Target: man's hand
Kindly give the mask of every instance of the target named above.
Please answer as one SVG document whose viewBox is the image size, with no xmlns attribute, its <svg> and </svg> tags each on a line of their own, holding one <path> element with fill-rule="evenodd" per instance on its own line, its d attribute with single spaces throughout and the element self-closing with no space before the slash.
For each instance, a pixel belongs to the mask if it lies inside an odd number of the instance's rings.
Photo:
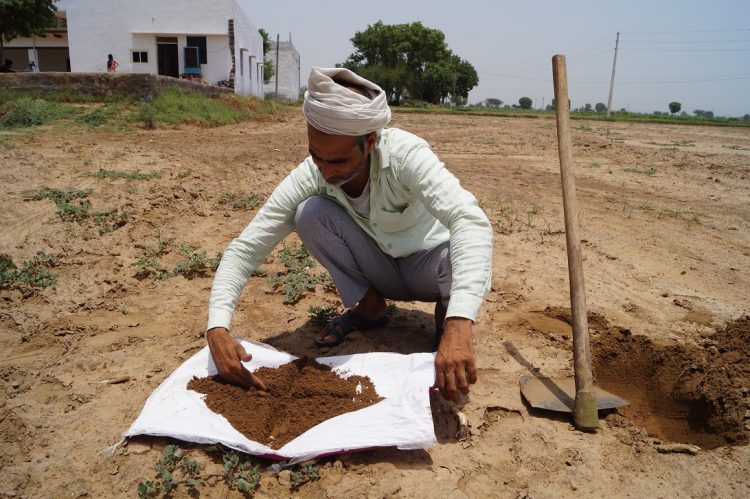
<svg viewBox="0 0 750 499">
<path fill-rule="evenodd" d="M 252 357 L 236 339 L 231 336 L 226 328 L 218 327 L 209 330 L 206 335 L 212 357 L 221 377 L 225 380 L 233 384 L 247 388 L 251 386 L 262 390 L 266 390 L 264 383 L 256 376 L 250 372 L 242 365 L 241 361 L 246 362 L 250 361 Z"/>
<path fill-rule="evenodd" d="M 477 375 L 474 358 L 472 342 L 472 321 L 464 318 L 452 317 L 446 320 L 445 327 L 441 342 L 437 352 L 435 363 L 436 373 L 436 386 L 444 397 L 454 402 L 459 402 L 459 391 L 465 394 L 469 394 L 469 385 L 477 382 Z"/>
</svg>

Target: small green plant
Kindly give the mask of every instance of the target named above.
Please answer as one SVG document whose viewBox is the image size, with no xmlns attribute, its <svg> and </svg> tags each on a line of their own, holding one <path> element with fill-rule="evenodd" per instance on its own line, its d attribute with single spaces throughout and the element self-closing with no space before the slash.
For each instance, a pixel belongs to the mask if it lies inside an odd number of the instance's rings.
<svg viewBox="0 0 750 499">
<path fill-rule="evenodd" d="M 165 280 L 172 276 L 171 272 L 163 266 L 157 258 L 153 257 L 142 256 L 135 261 L 132 265 L 142 268 L 136 275 L 146 277 L 151 276 L 157 280 Z"/>
<path fill-rule="evenodd" d="M 0 255 L 0 288 L 23 287 L 43 288 L 56 284 L 58 274 L 47 269 L 57 264 L 56 259 L 51 255 L 39 251 L 31 260 L 27 260 L 23 262 L 21 268 L 16 267 L 10 256 L 6 255 Z"/>
<path fill-rule="evenodd" d="M 120 170 L 109 170 L 100 168 L 91 175 L 98 178 L 107 178 L 111 180 L 115 180 L 123 177 L 129 181 L 136 180 L 148 180 L 161 177 L 162 173 L 160 170 L 155 170 L 148 172 L 141 172 L 137 169 L 132 172 L 128 172 Z"/>
<path fill-rule="evenodd" d="M 320 479 L 318 466 L 314 465 L 310 465 L 306 466 L 303 466 L 296 470 L 291 471 L 291 490 L 296 491 L 303 485 L 307 483 L 319 480 Z"/>
<path fill-rule="evenodd" d="M 224 477 L 229 488 L 234 488 L 248 496 L 252 497 L 253 492 L 260 486 L 260 473 L 257 466 L 253 466 L 249 459 L 241 463 L 238 454 L 234 452 L 230 452 L 223 456 L 224 468 Z"/>
<path fill-rule="evenodd" d="M 258 206 L 262 200 L 258 194 L 252 193 L 247 194 L 239 193 L 228 193 L 224 192 L 219 198 L 218 203 L 220 205 L 227 205 L 234 209 L 252 209 Z"/>
<path fill-rule="evenodd" d="M 200 463 L 185 456 L 183 450 L 176 445 L 167 445 L 163 450 L 163 457 L 156 462 L 155 467 L 159 479 L 142 482 L 138 484 L 138 492 L 139 498 L 155 497 L 161 494 L 168 496 L 181 485 L 185 485 L 193 492 L 197 492 L 196 489 L 201 483 L 200 473 L 201 469 Z"/>
<path fill-rule="evenodd" d="M 45 187 L 35 191 L 28 191 L 23 194 L 23 200 L 37 200 L 48 199 L 55 202 L 59 217 L 66 222 L 75 222 L 81 225 L 91 218 L 99 227 L 99 234 L 103 235 L 118 229 L 125 225 L 129 218 L 127 212 L 120 212 L 116 209 L 102 212 L 91 211 L 91 202 L 87 198 L 91 190 L 70 189 L 66 190 L 52 189 Z M 77 204 L 72 202 L 78 200 Z"/>
<path fill-rule="evenodd" d="M 547 224 L 547 225 L 540 229 L 539 232 L 540 237 L 541 241 L 541 244 L 544 244 L 544 238 L 547 236 L 562 234 L 564 233 L 564 231 L 558 230 L 553 230 L 551 229 L 549 224 Z"/>
<path fill-rule="evenodd" d="M 298 248 L 290 247 L 285 247 L 278 255 L 277 260 L 286 267 L 286 271 L 269 278 L 274 287 L 282 287 L 284 294 L 283 304 L 293 304 L 306 295 L 309 290 L 319 283 L 319 279 L 306 269 L 315 267 L 315 263 L 308 251 L 303 246 Z"/>
<path fill-rule="evenodd" d="M 587 167 L 592 168 L 597 168 L 601 167 L 601 164 L 599 162 L 593 161 L 587 165 Z"/>
<path fill-rule="evenodd" d="M 177 263 L 173 275 L 181 275 L 189 279 L 202 276 L 207 276 L 210 271 L 216 271 L 221 259 L 221 252 L 214 258 L 208 258 L 206 251 L 197 251 L 201 248 L 197 245 L 185 244 L 180 246 L 180 253 L 185 259 Z"/>
<path fill-rule="evenodd" d="M 99 234 L 102 235 L 113 231 L 124 226 L 127 222 L 129 217 L 127 212 L 119 212 L 116 208 L 115 210 L 103 212 L 97 212 L 93 214 L 95 222 L 99 227 Z"/>
<path fill-rule="evenodd" d="M 541 210 L 539 206 L 535 204 L 531 204 L 533 205 L 526 210 L 527 218 L 527 227 L 532 228 L 534 227 L 534 217 L 539 214 L 540 210 Z"/>
<path fill-rule="evenodd" d="M 501 234 L 509 234 L 513 232 L 513 226 L 516 216 L 516 210 L 512 203 L 502 198 L 498 197 L 496 200 L 498 207 L 495 211 L 496 217 L 496 223 L 498 230 Z"/>
<path fill-rule="evenodd" d="M 178 174 L 178 177 L 182 179 L 189 177 L 191 175 L 193 171 L 191 169 L 187 169 L 182 171 L 181 170 Z"/>
<path fill-rule="evenodd" d="M 319 306 L 311 305 L 308 309 L 308 314 L 311 319 L 312 323 L 322 326 L 326 324 L 336 316 L 338 312 L 336 307 L 332 306 Z"/>
<path fill-rule="evenodd" d="M 637 168 L 625 168 L 623 171 L 631 173 L 644 174 L 648 176 L 653 176 L 657 173 L 657 169 L 653 167 L 648 167 L 650 168 L 645 168 L 641 169 Z"/>
</svg>

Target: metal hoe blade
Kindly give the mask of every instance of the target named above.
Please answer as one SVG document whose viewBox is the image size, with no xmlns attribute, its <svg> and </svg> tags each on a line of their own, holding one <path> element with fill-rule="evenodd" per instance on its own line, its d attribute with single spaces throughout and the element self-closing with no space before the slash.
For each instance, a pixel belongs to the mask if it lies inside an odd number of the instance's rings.
<svg viewBox="0 0 750 499">
<path fill-rule="evenodd" d="M 526 375 L 519 379 L 522 395 L 532 407 L 546 410 L 571 413 L 573 409 L 576 392 L 574 378 L 551 378 Z M 597 410 L 611 409 L 629 405 L 627 401 L 595 386 L 597 405 Z"/>
</svg>

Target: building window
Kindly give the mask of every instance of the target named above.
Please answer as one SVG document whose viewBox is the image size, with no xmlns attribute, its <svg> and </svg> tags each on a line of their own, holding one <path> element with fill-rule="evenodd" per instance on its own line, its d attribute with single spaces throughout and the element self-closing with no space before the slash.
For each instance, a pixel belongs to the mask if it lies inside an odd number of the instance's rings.
<svg viewBox="0 0 750 499">
<path fill-rule="evenodd" d="M 148 51 L 132 51 L 132 62 L 135 63 L 148 63 Z"/>
<path fill-rule="evenodd" d="M 198 48 L 200 61 L 201 64 L 207 64 L 207 45 L 205 36 L 200 37 L 188 36 L 186 42 L 186 47 L 194 47 Z"/>
</svg>

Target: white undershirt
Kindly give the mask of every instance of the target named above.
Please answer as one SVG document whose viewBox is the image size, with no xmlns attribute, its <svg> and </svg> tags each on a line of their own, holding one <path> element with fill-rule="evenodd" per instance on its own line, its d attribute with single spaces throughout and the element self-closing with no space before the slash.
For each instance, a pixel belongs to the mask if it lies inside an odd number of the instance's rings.
<svg viewBox="0 0 750 499">
<path fill-rule="evenodd" d="M 364 218 L 369 219 L 370 207 L 370 183 L 369 179 L 363 191 L 360 196 L 355 198 L 351 197 L 344 191 L 346 197 L 350 203 L 355 212 Z"/>
</svg>

